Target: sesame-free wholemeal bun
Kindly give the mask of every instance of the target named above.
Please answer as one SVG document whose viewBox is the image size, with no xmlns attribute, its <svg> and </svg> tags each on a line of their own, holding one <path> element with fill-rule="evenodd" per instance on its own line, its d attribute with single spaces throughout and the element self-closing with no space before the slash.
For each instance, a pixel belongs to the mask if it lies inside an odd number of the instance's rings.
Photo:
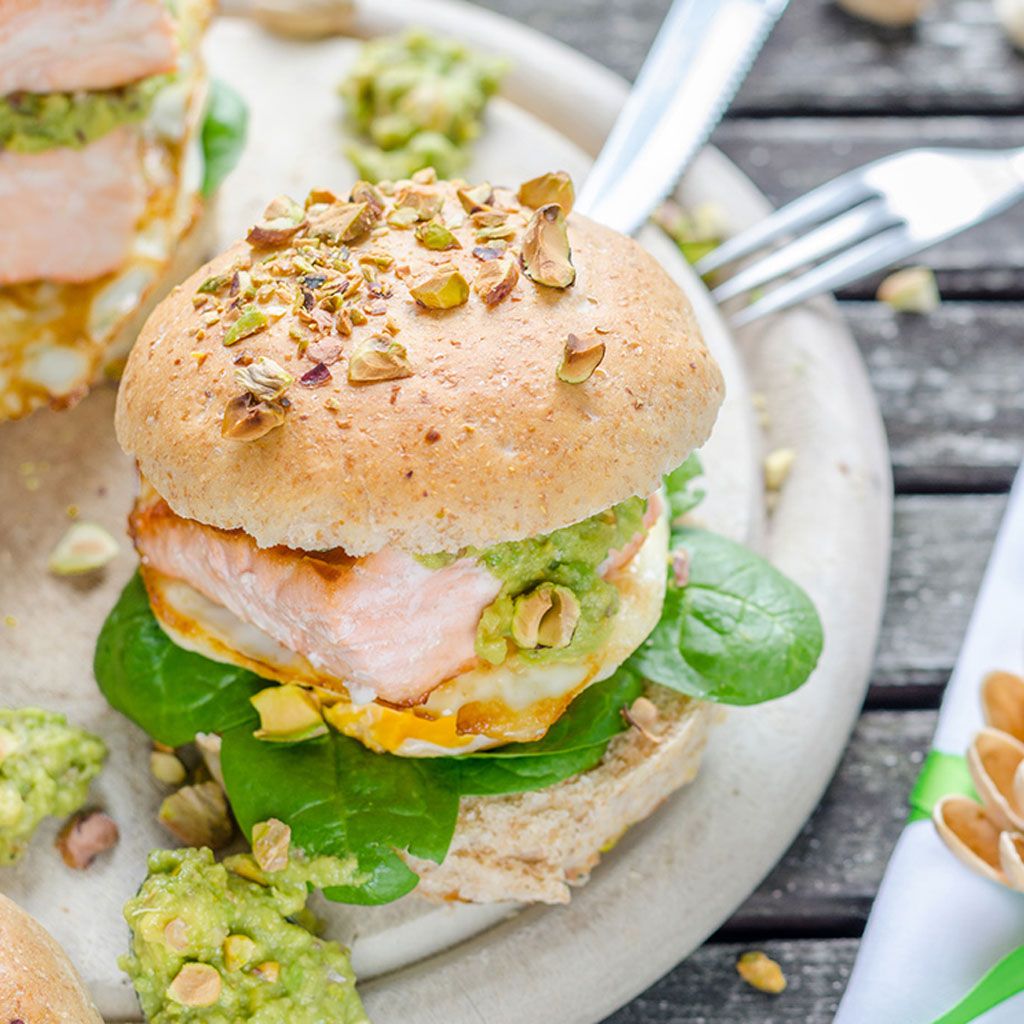
<svg viewBox="0 0 1024 1024">
<path fill-rule="evenodd" d="M 261 544 L 306 549 L 340 548 L 357 557 L 391 544 L 412 552 L 450 551 L 536 535 L 583 519 L 633 495 L 645 494 L 708 437 L 724 392 L 720 371 L 706 349 L 687 299 L 651 256 L 634 242 L 573 212 L 568 218 L 535 187 L 528 207 L 511 190 L 433 181 L 423 172 L 414 180 L 376 190 L 362 183 L 342 198 L 317 190 L 303 206 L 277 199 L 249 236 L 200 270 L 157 308 L 138 340 L 124 374 L 117 410 L 117 437 L 150 483 L 177 514 L 222 528 L 241 528 Z"/>
<path fill-rule="evenodd" d="M 0 895 L 0 1014 L 3 1020 L 23 1021 L 27 1024 L 103 1024 L 74 968 L 59 945 L 42 926 L 5 896 Z"/>
</svg>

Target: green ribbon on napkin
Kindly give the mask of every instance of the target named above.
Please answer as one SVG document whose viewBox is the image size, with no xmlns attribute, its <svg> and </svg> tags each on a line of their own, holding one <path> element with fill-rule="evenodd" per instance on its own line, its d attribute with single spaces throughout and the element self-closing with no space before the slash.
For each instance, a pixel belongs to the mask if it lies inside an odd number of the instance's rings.
<svg viewBox="0 0 1024 1024">
<path fill-rule="evenodd" d="M 910 807 L 908 823 L 930 818 L 935 804 L 944 796 L 958 794 L 978 799 L 964 756 L 945 753 L 932 749 L 927 756 L 909 798 Z"/>
<path fill-rule="evenodd" d="M 958 1004 L 933 1022 L 933 1024 L 969 1024 L 996 1006 L 1024 990 L 1024 945 L 1000 960 Z"/>
</svg>

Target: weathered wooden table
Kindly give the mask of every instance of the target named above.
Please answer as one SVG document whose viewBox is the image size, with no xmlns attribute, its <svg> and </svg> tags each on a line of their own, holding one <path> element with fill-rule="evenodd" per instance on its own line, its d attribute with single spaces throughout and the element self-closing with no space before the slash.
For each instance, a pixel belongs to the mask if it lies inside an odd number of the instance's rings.
<svg viewBox="0 0 1024 1024">
<path fill-rule="evenodd" d="M 776 870 L 712 941 L 606 1024 L 822 1024 L 833 1019 L 875 891 L 906 814 L 906 797 L 930 740 L 939 700 L 957 652 L 1024 440 L 1024 211 L 1024 205 L 925 256 L 937 271 L 945 302 L 929 317 L 899 316 L 873 301 L 874 281 L 842 293 L 843 310 L 867 361 L 889 431 L 897 493 L 890 595 L 868 701 L 845 759 L 821 806 Z M 915 31 L 882 30 L 846 16 L 826 0 L 794 0 L 714 141 L 776 202 L 786 201 L 845 169 L 905 147 L 940 143 L 989 147 L 1024 146 L 1024 57 L 1013 52 L 997 25 L 990 0 L 939 0 Z M 669 0 L 481 0 L 484 4 L 547 32 L 631 77 L 636 74 Z M 733 967 L 740 951 L 760 947 L 782 963 L 790 988 L 780 997 L 765 996 L 741 983 Z"/>
</svg>

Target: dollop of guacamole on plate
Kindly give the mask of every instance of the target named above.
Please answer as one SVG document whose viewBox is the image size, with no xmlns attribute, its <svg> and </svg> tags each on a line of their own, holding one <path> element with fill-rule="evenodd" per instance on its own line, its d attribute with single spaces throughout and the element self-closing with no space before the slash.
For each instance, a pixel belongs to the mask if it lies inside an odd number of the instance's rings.
<svg viewBox="0 0 1024 1024">
<path fill-rule="evenodd" d="M 351 72 L 340 87 L 352 124 L 368 141 L 351 145 L 346 152 L 362 177 L 370 181 L 405 179 L 421 168 L 433 167 L 441 178 L 454 177 L 468 165 L 468 144 L 479 135 L 483 113 L 490 97 L 497 91 L 506 66 L 502 60 L 476 54 L 458 41 L 440 38 L 418 30 L 400 36 L 379 38 L 365 44 Z"/>
<path fill-rule="evenodd" d="M 107 753 L 105 744 L 98 737 L 69 725 L 64 715 L 33 708 L 0 710 L 0 865 L 13 863 L 21 858 L 33 833 L 43 819 L 49 816 L 63 817 L 81 808 L 86 801 L 91 780 L 100 772 Z"/>
<path fill-rule="evenodd" d="M 170 79 L 161 74 L 126 86 L 103 91 L 42 94 L 19 92 L 0 98 L 0 151 L 34 153 L 60 147 L 81 148 L 102 137 L 121 125 L 140 122 L 147 116 L 157 93 Z"/>
<path fill-rule="evenodd" d="M 246 1020 L 262 1024 L 367 1024 L 346 950 L 337 943 L 320 939 L 306 927 L 308 884 L 346 884 L 352 881 L 354 865 L 331 857 L 307 862 L 295 855 L 284 870 L 270 874 L 260 871 L 251 857 L 244 856 L 217 863 L 210 849 L 186 849 L 152 852 L 148 861 L 149 872 L 137 895 L 126 904 L 125 917 L 131 929 L 131 950 L 119 963 L 131 979 L 149 1024 L 235 1024 Z"/>
</svg>

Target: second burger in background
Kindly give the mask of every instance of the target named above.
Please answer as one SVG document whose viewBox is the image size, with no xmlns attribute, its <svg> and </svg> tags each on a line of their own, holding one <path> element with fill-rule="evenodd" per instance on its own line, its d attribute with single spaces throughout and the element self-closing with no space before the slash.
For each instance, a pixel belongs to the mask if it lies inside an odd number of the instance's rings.
<svg viewBox="0 0 1024 1024">
<path fill-rule="evenodd" d="M 0 267 L 0 420 L 19 417 L 44 404 L 72 405 L 103 372 L 115 375 L 139 327 L 157 299 L 206 256 L 207 202 L 233 164 L 244 137 L 245 107 L 223 84 L 209 85 L 198 49 L 213 10 L 212 0 L 111 0 L 91 4 L 46 0 L 0 5 Z"/>
</svg>

